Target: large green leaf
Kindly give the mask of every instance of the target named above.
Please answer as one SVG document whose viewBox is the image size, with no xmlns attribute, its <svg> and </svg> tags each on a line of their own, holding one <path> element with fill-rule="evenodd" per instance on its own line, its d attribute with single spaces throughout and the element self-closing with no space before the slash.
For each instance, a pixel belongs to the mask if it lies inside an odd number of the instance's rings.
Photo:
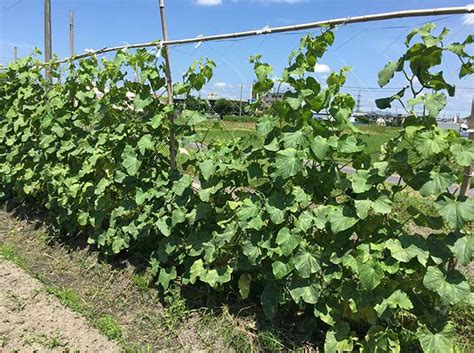
<svg viewBox="0 0 474 353">
<path fill-rule="evenodd" d="M 462 229 L 466 222 L 474 221 L 474 201 L 470 198 L 462 201 L 453 199 L 447 197 L 443 197 L 443 198 L 435 203 L 435 206 L 441 216 L 448 226 L 455 229 Z"/>
<path fill-rule="evenodd" d="M 311 253 L 307 252 L 301 252 L 296 255 L 293 259 L 293 263 L 297 271 L 299 276 L 303 278 L 309 278 L 312 274 L 317 272 L 321 269 L 317 259 Z"/>
<path fill-rule="evenodd" d="M 137 157 L 135 151 L 131 147 L 127 145 L 122 154 L 122 164 L 130 176 L 133 176 L 137 174 L 141 164 L 141 162 Z"/>
<path fill-rule="evenodd" d="M 425 328 L 420 330 L 418 334 L 418 338 L 424 353 L 452 353 L 453 349 L 454 327 L 450 324 L 446 324 L 441 331 L 437 331 L 433 332 Z"/>
<path fill-rule="evenodd" d="M 361 288 L 365 290 L 371 290 L 377 287 L 381 282 L 384 277 L 384 272 L 380 264 L 371 262 L 366 262 L 361 268 L 359 274 Z"/>
<path fill-rule="evenodd" d="M 350 334 L 350 326 L 346 323 L 339 323 L 331 330 L 327 331 L 324 346 L 324 353 L 335 353 L 352 352 L 354 347 L 353 340 Z"/>
<path fill-rule="evenodd" d="M 293 148 L 288 148 L 284 150 L 277 152 L 275 165 L 276 167 L 275 171 L 275 175 L 280 176 L 286 179 L 296 175 L 303 169 L 303 156 L 301 152 Z"/>
<path fill-rule="evenodd" d="M 444 134 L 429 132 L 422 132 L 415 137 L 414 144 L 417 150 L 423 158 L 429 158 L 441 152 L 447 148 L 448 144 Z"/>
<path fill-rule="evenodd" d="M 319 284 L 309 279 L 302 279 L 294 277 L 291 282 L 289 288 L 290 294 L 293 299 L 296 303 L 300 303 L 302 301 L 309 304 L 316 304 L 319 298 L 321 289 Z"/>
<path fill-rule="evenodd" d="M 446 191 L 448 187 L 456 181 L 456 177 L 454 175 L 444 172 L 438 172 L 432 171 L 430 174 L 430 180 L 421 187 L 420 191 L 423 196 L 426 196 L 434 194 L 438 194 Z"/>
<path fill-rule="evenodd" d="M 450 271 L 445 274 L 437 267 L 429 266 L 423 279 L 423 283 L 426 288 L 438 294 L 443 302 L 451 304 L 456 304 L 464 301 L 470 296 L 470 287 L 463 276 L 458 271 Z"/>
<path fill-rule="evenodd" d="M 451 145 L 450 149 L 457 164 L 467 167 L 473 165 L 474 163 L 474 143 L 470 143 L 470 144 L 466 146 L 467 145 L 455 144 Z"/>
<path fill-rule="evenodd" d="M 330 211 L 328 215 L 328 219 L 330 223 L 332 232 L 337 233 L 344 231 L 352 227 L 358 222 L 358 218 L 354 217 L 347 209 L 342 206 L 338 206 Z"/>
<path fill-rule="evenodd" d="M 452 252 L 458 260 L 462 265 L 467 266 L 471 262 L 474 255 L 474 234 L 468 234 L 463 237 L 458 239 L 453 246 L 448 246 Z"/>
</svg>

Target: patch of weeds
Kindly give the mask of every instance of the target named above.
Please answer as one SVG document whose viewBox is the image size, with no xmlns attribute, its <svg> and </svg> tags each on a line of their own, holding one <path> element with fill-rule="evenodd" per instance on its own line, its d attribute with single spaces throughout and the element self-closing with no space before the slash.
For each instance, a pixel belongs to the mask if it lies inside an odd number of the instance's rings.
<svg viewBox="0 0 474 353">
<path fill-rule="evenodd" d="M 163 315 L 165 326 L 171 331 L 176 330 L 180 323 L 181 323 L 189 316 L 189 312 L 187 308 L 186 303 L 180 292 L 180 288 L 178 286 L 174 286 L 165 292 L 164 298 L 165 306 Z"/>
<path fill-rule="evenodd" d="M 456 337 L 456 341 L 457 345 L 461 350 L 470 351 L 470 352 L 474 351 L 474 308 L 466 304 L 462 305 L 456 305 L 451 308 L 449 314 L 450 319 L 455 327 Z"/>
<path fill-rule="evenodd" d="M 225 351 L 231 349 L 240 352 L 252 352 L 256 350 L 256 341 L 258 337 L 253 332 L 255 327 L 253 322 L 237 319 L 230 314 L 228 308 L 224 306 L 220 315 L 211 312 L 203 315 L 199 322 L 199 329 L 198 331 L 201 339 L 210 347 L 220 346 L 222 343 L 225 347 Z"/>
<path fill-rule="evenodd" d="M 281 338 L 279 337 L 278 333 L 272 330 L 264 330 L 260 332 L 259 332 L 258 336 L 259 346 L 265 351 L 276 352 L 281 351 L 286 349 L 285 345 L 281 342 Z"/>
<path fill-rule="evenodd" d="M 43 333 L 38 334 L 27 335 L 29 336 L 24 335 L 21 337 L 25 345 L 31 345 L 34 343 L 40 344 L 42 346 L 48 349 L 53 349 L 59 347 L 67 347 L 68 343 L 62 336 L 60 333 L 56 333 L 49 337 Z"/>
<path fill-rule="evenodd" d="M 79 296 L 73 289 L 67 288 L 61 288 L 57 286 L 47 286 L 47 292 L 57 297 L 63 305 L 77 312 L 82 313 L 84 310 L 84 305 L 81 300 Z"/>
<path fill-rule="evenodd" d="M 26 261 L 19 256 L 15 248 L 10 245 L 6 244 L 0 244 L 0 257 L 5 259 L 14 263 L 18 266 L 24 269 L 28 267 Z"/>
<path fill-rule="evenodd" d="M 96 321 L 96 325 L 99 330 L 106 336 L 110 339 L 115 340 L 121 340 L 122 336 L 122 330 L 120 326 L 117 322 L 115 318 L 109 315 L 106 315 L 101 317 Z"/>
<path fill-rule="evenodd" d="M 150 280 L 148 276 L 145 274 L 135 274 L 132 276 L 132 280 L 135 285 L 141 290 L 147 290 L 149 287 Z"/>
<path fill-rule="evenodd" d="M 64 339 L 60 334 L 56 333 L 51 337 L 48 338 L 44 345 L 46 347 L 50 349 L 56 348 L 59 347 L 64 347 L 68 345 L 68 342 L 64 340 Z"/>
</svg>

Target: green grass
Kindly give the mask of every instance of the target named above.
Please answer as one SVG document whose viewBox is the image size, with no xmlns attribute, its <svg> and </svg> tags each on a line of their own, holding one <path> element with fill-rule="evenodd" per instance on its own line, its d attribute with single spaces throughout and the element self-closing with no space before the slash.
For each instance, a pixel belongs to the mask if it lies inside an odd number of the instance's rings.
<svg viewBox="0 0 474 353">
<path fill-rule="evenodd" d="M 242 117 L 246 119 L 239 120 L 238 117 L 228 117 L 228 119 L 224 119 L 224 121 L 216 120 L 207 121 L 198 126 L 197 131 L 201 133 L 204 143 L 219 142 L 228 142 L 241 137 L 251 137 L 255 132 L 255 122 L 250 119 L 250 117 Z M 373 157 L 371 158 L 377 158 L 380 152 L 380 147 L 398 134 L 399 129 L 394 127 L 385 127 L 374 125 L 359 125 L 358 127 L 363 133 L 361 137 L 363 141 L 367 144 L 365 151 Z"/>
<path fill-rule="evenodd" d="M 96 323 L 96 327 L 106 336 L 110 339 L 114 340 L 118 340 L 117 341 L 122 339 L 122 330 L 115 318 L 109 315 L 106 315 L 99 318 Z"/>
<path fill-rule="evenodd" d="M 0 244 L 0 258 L 3 258 L 14 263 L 21 268 L 25 269 L 27 266 L 27 264 L 25 260 L 21 258 L 13 247 L 7 244 Z"/>
<path fill-rule="evenodd" d="M 60 300 L 61 304 L 79 313 L 85 313 L 85 307 L 79 296 L 73 289 L 67 288 L 63 288 L 56 286 L 47 286 L 47 292 L 55 296 Z"/>
</svg>

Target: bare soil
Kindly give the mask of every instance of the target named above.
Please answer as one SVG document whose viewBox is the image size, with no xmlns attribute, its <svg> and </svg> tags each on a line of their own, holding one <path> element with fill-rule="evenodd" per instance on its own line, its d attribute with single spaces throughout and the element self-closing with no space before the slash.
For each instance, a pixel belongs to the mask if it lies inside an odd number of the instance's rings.
<svg viewBox="0 0 474 353">
<path fill-rule="evenodd" d="M 47 293 L 45 287 L 37 280 L 9 261 L 0 260 L 0 347 L 5 351 L 43 351 L 62 352 L 66 350 L 75 351 L 100 352 L 119 352 L 120 348 L 101 334 L 82 317 L 62 305 L 57 298 Z"/>
</svg>

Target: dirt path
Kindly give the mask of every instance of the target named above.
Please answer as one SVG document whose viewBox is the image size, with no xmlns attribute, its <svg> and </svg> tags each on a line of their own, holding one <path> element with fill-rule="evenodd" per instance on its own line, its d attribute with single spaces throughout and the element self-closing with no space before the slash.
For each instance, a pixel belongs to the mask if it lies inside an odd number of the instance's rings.
<svg viewBox="0 0 474 353">
<path fill-rule="evenodd" d="M 56 352 L 72 351 L 91 352 L 117 352 L 122 351 L 118 345 L 110 341 L 89 325 L 85 319 L 67 308 L 61 305 L 57 298 L 47 293 L 43 285 L 37 280 L 32 278 L 24 271 L 10 262 L 0 259 L 0 351 L 7 351 L 17 350 L 23 352 L 41 351 Z"/>
</svg>

